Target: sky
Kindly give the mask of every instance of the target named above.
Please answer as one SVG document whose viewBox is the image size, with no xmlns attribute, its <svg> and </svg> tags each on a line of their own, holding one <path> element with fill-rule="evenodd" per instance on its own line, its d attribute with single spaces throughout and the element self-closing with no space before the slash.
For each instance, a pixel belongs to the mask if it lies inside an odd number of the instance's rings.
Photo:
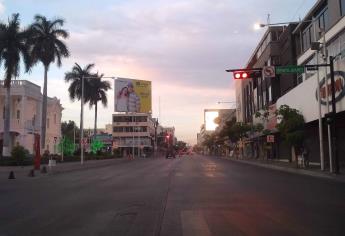
<svg viewBox="0 0 345 236">
<path fill-rule="evenodd" d="M 203 109 L 234 108 L 230 103 L 217 104 L 220 102 L 228 102 L 235 101 L 235 88 L 232 74 L 226 73 L 224 69 L 244 67 L 266 29 L 254 30 L 253 25 L 258 22 L 265 23 L 269 14 L 271 23 L 293 21 L 303 17 L 317 0 L 241 0 L 157 0 L 153 1 L 135 0 L 14 0 L 0 0 L 0 21 L 5 22 L 12 13 L 20 13 L 21 25 L 25 27 L 32 23 L 34 15 L 39 14 L 51 18 L 63 18 L 66 22 L 64 26 L 71 36 L 65 41 L 72 55 L 63 61 L 63 65 L 59 68 L 55 65 L 51 65 L 48 76 L 48 96 L 59 98 L 64 109 L 62 121 L 74 120 L 79 125 L 80 113 L 80 101 L 70 101 L 68 94 L 68 85 L 64 81 L 64 76 L 76 62 L 82 66 L 92 63 L 96 64 L 94 72 L 99 72 L 111 77 L 121 77 L 148 80 L 152 81 L 153 117 L 158 117 L 162 125 L 175 127 L 177 139 L 196 144 L 196 135 L 204 121 Z M 108 107 L 98 107 L 98 128 L 104 128 L 106 124 L 110 124 L 114 110 L 114 93 L 113 89 L 108 92 Z M 21 73 L 18 79 L 27 79 L 43 87 L 43 65 L 37 65 L 29 74 Z M 86 106 L 84 120 L 86 128 L 93 128 L 94 110 Z M 3 68 L 0 68 L 0 76 L 3 77 Z M 113 88 L 113 80 L 109 79 Z"/>
</svg>

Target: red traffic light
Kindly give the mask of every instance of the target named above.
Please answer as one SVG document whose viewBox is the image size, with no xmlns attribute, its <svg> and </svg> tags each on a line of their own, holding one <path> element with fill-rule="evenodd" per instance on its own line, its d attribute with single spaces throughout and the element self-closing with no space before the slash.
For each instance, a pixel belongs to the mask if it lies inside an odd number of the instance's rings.
<svg viewBox="0 0 345 236">
<path fill-rule="evenodd" d="M 235 79 L 247 79 L 248 77 L 248 73 L 243 71 L 238 71 L 234 72 L 234 75 Z"/>
<path fill-rule="evenodd" d="M 234 79 L 242 79 L 257 78 L 262 76 L 262 72 L 259 70 L 248 70 L 244 71 L 235 71 L 233 72 L 234 76 Z"/>
</svg>

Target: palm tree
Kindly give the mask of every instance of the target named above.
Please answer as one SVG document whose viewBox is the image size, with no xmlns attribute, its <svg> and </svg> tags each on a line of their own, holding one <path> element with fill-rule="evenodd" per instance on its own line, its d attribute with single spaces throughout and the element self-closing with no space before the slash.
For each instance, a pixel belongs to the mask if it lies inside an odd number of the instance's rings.
<svg viewBox="0 0 345 236">
<path fill-rule="evenodd" d="M 11 104 L 10 99 L 10 95 L 11 81 L 13 77 L 18 77 L 20 70 L 20 61 L 22 57 L 25 67 L 27 73 L 31 67 L 29 52 L 27 44 L 28 34 L 29 30 L 21 29 L 20 24 L 19 15 L 18 13 L 12 15 L 11 19 L 8 20 L 8 24 L 0 23 L 0 65 L 3 64 L 5 70 L 4 87 L 6 88 L 5 109 L 4 129 L 3 140 L 3 156 L 9 156 L 10 150 L 9 151 L 10 141 L 10 108 Z"/>
<path fill-rule="evenodd" d="M 73 101 L 76 99 L 81 101 L 82 89 L 82 80 L 84 77 L 84 103 L 86 103 L 90 101 L 92 89 L 90 81 L 92 76 L 91 70 L 94 66 L 94 64 L 89 64 L 82 68 L 79 64 L 75 63 L 75 64 L 70 72 L 66 72 L 65 75 L 65 82 L 71 82 L 71 83 L 68 90 L 70 99 Z"/>
<path fill-rule="evenodd" d="M 47 88 L 48 72 L 50 64 L 56 62 L 59 68 L 62 64 L 62 57 L 69 57 L 69 51 L 66 45 L 61 39 L 65 39 L 69 36 L 66 30 L 62 29 L 62 27 L 64 24 L 64 19 L 59 19 L 49 20 L 45 17 L 37 14 L 34 18 L 35 22 L 31 25 L 32 33 L 30 41 L 31 49 L 31 55 L 35 62 L 42 62 L 44 69 L 44 74 L 43 97 L 42 106 L 41 139 L 41 147 L 45 148 L 46 127 L 47 113 Z"/>
<path fill-rule="evenodd" d="M 90 107 L 95 106 L 95 111 L 94 130 L 94 135 L 96 135 L 97 127 L 97 109 L 98 103 L 99 101 L 104 105 L 102 106 L 106 107 L 108 102 L 106 93 L 111 87 L 110 83 L 107 81 L 102 81 L 103 74 L 98 76 L 98 72 L 90 81 L 92 91 L 89 103 Z"/>
</svg>

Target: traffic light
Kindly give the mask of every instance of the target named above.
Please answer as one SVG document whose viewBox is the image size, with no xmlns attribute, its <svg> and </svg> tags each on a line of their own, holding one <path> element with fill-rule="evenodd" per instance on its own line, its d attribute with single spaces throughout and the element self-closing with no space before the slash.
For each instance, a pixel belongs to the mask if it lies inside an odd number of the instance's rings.
<svg viewBox="0 0 345 236">
<path fill-rule="evenodd" d="M 234 76 L 234 79 L 242 79 L 257 78 L 262 76 L 262 72 L 259 70 L 250 70 L 246 71 L 237 71 L 233 72 Z"/>
</svg>

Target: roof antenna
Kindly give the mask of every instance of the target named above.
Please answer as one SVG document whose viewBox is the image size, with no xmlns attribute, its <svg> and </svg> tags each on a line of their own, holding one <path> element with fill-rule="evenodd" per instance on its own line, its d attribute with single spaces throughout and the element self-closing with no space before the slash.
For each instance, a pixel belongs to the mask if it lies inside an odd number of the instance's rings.
<svg viewBox="0 0 345 236">
<path fill-rule="evenodd" d="M 267 17 L 267 25 L 271 24 L 270 23 L 270 14 L 268 12 Z"/>
</svg>

